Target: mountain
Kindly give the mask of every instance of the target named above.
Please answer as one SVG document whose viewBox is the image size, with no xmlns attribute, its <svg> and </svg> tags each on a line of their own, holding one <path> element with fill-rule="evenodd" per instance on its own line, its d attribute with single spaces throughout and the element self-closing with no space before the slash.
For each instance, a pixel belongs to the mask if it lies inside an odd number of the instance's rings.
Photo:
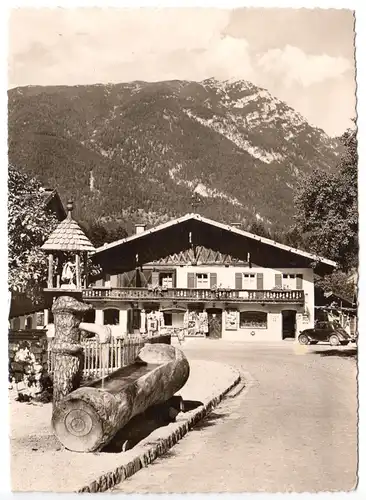
<svg viewBox="0 0 366 500">
<path fill-rule="evenodd" d="M 245 81 L 218 81 L 212 78 L 199 82 L 186 81 L 142 82 L 88 86 L 20 87 L 8 91 L 9 113 L 9 161 L 37 177 L 47 187 L 57 187 L 63 199 L 74 198 L 77 208 L 76 217 L 83 221 L 120 221 L 129 225 L 136 221 L 154 224 L 185 213 L 195 211 L 214 219 L 228 222 L 261 220 L 266 225 L 289 226 L 293 213 L 293 189 L 300 176 L 318 167 L 325 170 L 334 169 L 341 150 L 338 140 L 329 137 L 320 129 L 312 127 L 300 114 L 265 90 Z"/>
</svg>

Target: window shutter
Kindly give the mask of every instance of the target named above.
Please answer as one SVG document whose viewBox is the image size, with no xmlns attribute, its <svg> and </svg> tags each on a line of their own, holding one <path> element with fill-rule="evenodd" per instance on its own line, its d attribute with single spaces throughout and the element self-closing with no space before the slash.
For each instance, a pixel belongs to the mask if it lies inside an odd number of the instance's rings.
<svg viewBox="0 0 366 500">
<path fill-rule="evenodd" d="M 124 287 L 128 287 L 133 286 L 130 283 L 130 277 L 128 273 L 124 273 L 122 274 L 121 275 L 121 286 Z"/>
<path fill-rule="evenodd" d="M 133 330 L 137 330 L 141 328 L 141 310 L 139 309 L 134 309 L 132 310 L 133 314 L 133 322 L 132 320 L 133 326 L 132 324 Z"/>
<path fill-rule="evenodd" d="M 275 274 L 275 286 L 278 287 L 282 287 L 282 274 Z"/>
<path fill-rule="evenodd" d="M 146 275 L 144 271 L 140 271 L 139 276 L 140 274 L 140 286 L 145 288 L 146 286 L 147 288 L 147 280 Z"/>
<path fill-rule="evenodd" d="M 123 274 L 118 274 L 117 277 L 117 287 L 119 288 L 123 287 Z"/>
<path fill-rule="evenodd" d="M 211 288 L 217 285 L 217 273 L 210 273 L 210 288 Z"/>
<path fill-rule="evenodd" d="M 127 287 L 135 287 L 136 280 L 135 279 L 135 271 L 131 271 L 124 273 L 124 286 Z"/>
<path fill-rule="evenodd" d="M 136 282 L 135 286 L 137 287 L 141 287 L 143 286 L 141 276 L 142 274 L 140 270 L 138 268 L 136 271 Z"/>
<path fill-rule="evenodd" d="M 112 289 L 113 288 L 118 286 L 118 275 L 111 275 L 110 280 Z"/>
<path fill-rule="evenodd" d="M 176 288 L 177 284 L 176 286 L 176 280 L 177 282 L 176 277 L 176 270 L 174 270 L 173 273 L 173 288 Z"/>
<path fill-rule="evenodd" d="M 159 272 L 157 271 L 153 271 L 152 274 L 151 282 L 153 286 L 159 284 Z"/>
<path fill-rule="evenodd" d="M 98 279 L 97 281 L 96 279 L 95 286 L 98 287 L 103 287 L 104 285 L 104 280 L 102 279 Z"/>
<path fill-rule="evenodd" d="M 264 283 L 263 274 L 264 273 L 257 273 L 257 290 L 263 290 Z"/>
<path fill-rule="evenodd" d="M 151 269 L 146 269 L 148 270 L 143 270 L 143 276 L 144 274 L 146 284 L 144 285 L 146 286 L 150 284 L 151 284 L 152 280 L 152 273 Z"/>
<path fill-rule="evenodd" d="M 193 273 L 187 273 L 187 288 L 195 288 L 195 274 Z"/>
<path fill-rule="evenodd" d="M 301 274 L 297 274 L 296 277 L 296 289 L 301 290 L 303 287 L 303 275 Z"/>
<path fill-rule="evenodd" d="M 132 309 L 128 309 L 127 314 L 127 332 L 129 333 L 133 333 L 132 330 L 132 319 L 133 311 Z"/>
<path fill-rule="evenodd" d="M 242 289 L 242 273 L 235 273 L 235 288 L 238 289 Z"/>
</svg>

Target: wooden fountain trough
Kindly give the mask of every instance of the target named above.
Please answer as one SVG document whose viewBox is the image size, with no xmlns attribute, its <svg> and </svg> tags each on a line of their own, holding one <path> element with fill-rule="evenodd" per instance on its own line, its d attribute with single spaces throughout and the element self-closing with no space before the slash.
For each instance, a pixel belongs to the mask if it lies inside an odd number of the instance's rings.
<svg viewBox="0 0 366 500">
<path fill-rule="evenodd" d="M 61 443 L 70 451 L 87 452 L 99 451 L 107 445 L 113 438 L 133 417 L 146 411 L 149 407 L 162 404 L 170 400 L 185 384 L 189 375 L 189 364 L 183 352 L 168 344 L 146 344 L 141 350 L 134 364 L 115 371 L 104 379 L 79 388 L 69 394 L 54 407 L 52 418 L 52 426 L 55 434 Z"/>
</svg>

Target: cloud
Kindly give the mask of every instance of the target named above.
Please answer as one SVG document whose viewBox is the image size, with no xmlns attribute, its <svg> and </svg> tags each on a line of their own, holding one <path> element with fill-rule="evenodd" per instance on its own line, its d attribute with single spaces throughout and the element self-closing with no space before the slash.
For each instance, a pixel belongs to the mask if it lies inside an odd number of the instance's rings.
<svg viewBox="0 0 366 500">
<path fill-rule="evenodd" d="M 245 8 L 233 10 L 228 24 L 225 29 L 225 33 L 238 38 L 244 37 L 261 52 L 276 48 L 283 48 L 287 45 L 300 48 L 306 53 L 323 53 L 333 56 L 342 56 L 352 60 L 354 55 L 354 13 L 350 10 L 343 9 L 319 8 L 300 9 L 258 8 Z"/>
<path fill-rule="evenodd" d="M 326 54 L 317 55 L 307 54 L 299 48 L 288 45 L 283 49 L 273 49 L 269 50 L 264 54 L 257 57 L 257 67 L 262 71 L 269 74 L 275 78 L 281 78 L 288 87 L 294 84 L 299 84 L 304 87 L 308 87 L 326 80 L 339 78 L 352 68 L 350 61 L 343 57 L 332 57 Z"/>
<path fill-rule="evenodd" d="M 311 38 L 314 21 L 300 22 L 305 19 L 299 11 L 289 33 L 281 38 L 279 33 L 288 18 L 277 12 L 283 22 L 278 27 L 266 9 L 250 9 L 255 19 L 243 12 L 240 17 L 236 11 L 213 9 L 97 9 L 58 9 L 17 9 L 12 11 L 9 24 L 9 82 L 11 87 L 22 85 L 70 85 L 144 80 L 149 81 L 178 79 L 201 80 L 213 76 L 219 79 L 244 79 L 267 89 L 278 98 L 283 99 L 317 125 L 323 126 L 330 131 L 330 125 L 339 121 L 341 127 L 345 116 L 351 113 L 354 96 L 354 71 L 352 59 L 344 57 L 343 53 L 330 51 L 328 30 L 324 30 L 324 40 L 322 44 L 318 35 L 316 46 L 306 48 L 303 42 Z M 267 30 L 272 42 L 281 41 L 277 46 L 269 46 L 259 42 L 267 38 Z M 296 24 L 303 35 L 295 41 Z M 340 101 L 342 101 L 342 117 L 336 109 Z M 258 20 L 262 14 L 266 17 L 261 24 Z M 237 17 L 236 30 L 231 27 Z M 286 37 L 289 41 L 286 46 L 283 42 Z M 286 16 L 293 16 L 292 10 Z M 295 44 L 302 41 L 301 47 Z"/>
<path fill-rule="evenodd" d="M 350 68 L 350 62 L 346 58 L 326 55 L 309 55 L 299 48 L 289 45 L 257 54 L 246 38 L 221 35 L 230 21 L 231 12 L 215 9 L 74 9 L 20 9 L 13 11 L 10 21 L 10 79 L 13 86 L 38 83 L 56 84 L 94 83 L 97 76 L 99 82 L 112 82 L 138 79 L 151 80 L 161 80 L 173 77 L 198 80 L 212 76 L 223 78 L 261 79 L 261 73 L 275 80 L 279 79 L 287 86 L 298 83 L 305 87 L 324 80 L 338 77 Z"/>
<path fill-rule="evenodd" d="M 219 78 L 251 78 L 252 68 L 246 40 L 223 37 L 221 33 L 228 21 L 230 12 L 213 9 L 157 9 L 119 10 L 117 14 L 113 9 L 79 9 L 73 10 L 57 9 L 40 11 L 28 10 L 17 10 L 10 21 L 10 79 L 13 86 L 38 83 L 53 84 L 82 84 L 100 82 L 115 82 L 139 79 L 148 81 L 175 78 L 198 80 L 215 75 Z M 24 81 L 24 75 L 32 80 Z"/>
</svg>

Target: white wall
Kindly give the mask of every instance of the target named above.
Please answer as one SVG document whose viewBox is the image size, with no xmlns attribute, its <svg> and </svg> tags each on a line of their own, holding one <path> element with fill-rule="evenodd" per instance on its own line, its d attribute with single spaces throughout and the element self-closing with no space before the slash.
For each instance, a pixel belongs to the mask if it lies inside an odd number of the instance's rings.
<svg viewBox="0 0 366 500">
<path fill-rule="evenodd" d="M 280 273 L 289 274 L 303 274 L 303 288 L 313 285 L 313 270 L 310 268 L 267 268 L 252 266 L 250 269 L 249 266 L 243 267 L 207 266 L 188 266 L 180 267 L 176 267 L 177 279 L 177 288 L 187 288 L 187 273 L 217 273 L 217 284 L 227 288 L 229 287 L 233 289 L 235 288 L 235 273 L 248 273 L 250 274 L 263 273 L 263 288 L 269 290 L 273 289 L 275 286 L 275 275 Z"/>
<path fill-rule="evenodd" d="M 242 311 L 260 311 L 267 312 L 267 328 L 256 328 L 250 327 L 240 328 L 239 319 L 238 320 L 238 326 L 237 330 L 225 330 L 225 310 L 223 314 L 223 326 L 222 337 L 224 340 L 235 341 L 282 341 L 282 317 L 281 312 L 277 311 L 275 312 L 271 312 L 271 306 L 262 307 L 257 305 L 249 305 L 249 307 L 245 306 L 239 306 L 238 317 L 241 310 Z"/>
<path fill-rule="evenodd" d="M 296 325 L 296 330 L 295 334 L 297 339 L 299 332 L 303 329 L 303 325 L 299 318 L 301 316 L 304 309 L 301 305 L 285 304 L 267 304 L 263 306 L 259 304 L 232 304 L 229 308 L 238 310 L 237 315 L 237 330 L 226 330 L 226 310 L 223 311 L 222 322 L 222 338 L 231 341 L 281 341 L 283 337 L 282 330 L 282 310 L 293 310 L 297 312 Z M 241 311 L 258 311 L 267 313 L 267 328 L 240 327 L 239 316 Z"/>
<path fill-rule="evenodd" d="M 250 303 L 234 304 L 230 306 L 234 309 L 250 311 L 260 310 L 268 312 L 268 319 L 267 328 L 239 328 L 235 331 L 225 330 L 225 317 L 224 304 L 221 303 L 223 310 L 222 327 L 222 338 L 228 340 L 275 341 L 282 340 L 282 310 L 293 310 L 297 312 L 296 319 L 296 337 L 302 329 L 314 327 L 314 277 L 312 268 L 263 268 L 254 266 L 250 267 L 198 266 L 176 266 L 177 279 L 176 288 L 187 288 L 187 273 L 217 273 L 217 284 L 227 288 L 235 289 L 235 273 L 263 273 L 263 288 L 269 290 L 275 288 L 275 274 L 303 274 L 302 286 L 305 296 L 305 306 L 293 304 L 272 304 L 268 303 L 263 307 L 259 304 Z M 103 309 L 112 307 L 120 310 L 120 325 L 112 327 L 118 335 L 127 333 L 127 310 L 131 305 L 116 301 L 104 305 Z M 172 321 L 174 326 L 181 326 L 183 315 L 173 314 Z M 96 323 L 103 324 L 103 312 L 96 310 Z M 221 307 L 219 301 L 214 301 L 217 307 Z M 250 335 L 253 330 L 256 335 Z M 211 303 L 206 307 L 212 307 Z M 184 307 L 188 304 L 180 304 Z"/>
<path fill-rule="evenodd" d="M 104 324 L 104 310 L 109 309 L 115 309 L 119 310 L 119 325 L 110 325 L 113 336 L 127 336 L 127 312 L 130 306 L 128 304 L 121 302 L 111 302 L 103 305 L 104 306 L 95 305 L 95 323 L 102 325 Z"/>
<path fill-rule="evenodd" d="M 275 271 L 278 272 L 292 274 L 294 273 L 303 275 L 303 288 L 305 296 L 305 306 L 307 306 L 309 314 L 309 322 L 304 322 L 304 328 L 312 328 L 314 324 L 314 277 L 314 273 L 312 268 L 302 268 L 296 269 L 286 268 L 282 268 Z"/>
<path fill-rule="evenodd" d="M 187 266 L 183 267 L 177 267 L 177 288 L 183 288 L 187 287 L 187 273 L 198 273 L 202 272 L 209 273 L 213 272 L 217 274 L 217 284 L 235 289 L 235 273 L 248 273 L 252 274 L 259 273 L 263 273 L 263 288 L 269 290 L 275 288 L 275 274 L 303 274 L 303 280 L 302 288 L 305 295 L 305 308 L 309 315 L 309 320 L 298 317 L 298 325 L 299 329 L 310 328 L 314 326 L 314 276 L 313 269 L 309 268 L 278 268 L 274 269 L 270 268 L 254 267 L 235 267 L 213 266 Z M 282 309 L 291 309 L 292 305 L 284 305 Z M 305 313 L 305 310 L 300 311 Z M 293 308 L 297 310 L 296 306 Z"/>
</svg>

